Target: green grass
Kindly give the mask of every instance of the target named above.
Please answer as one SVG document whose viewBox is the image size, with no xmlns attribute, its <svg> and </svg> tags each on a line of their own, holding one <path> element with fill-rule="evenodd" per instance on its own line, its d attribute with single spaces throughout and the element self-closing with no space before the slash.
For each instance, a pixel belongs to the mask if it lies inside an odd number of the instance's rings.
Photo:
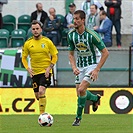
<svg viewBox="0 0 133 133">
<path fill-rule="evenodd" d="M 75 116 L 73 115 L 53 115 L 54 119 L 54 122 L 52 126 L 50 127 L 40 127 L 37 122 L 38 116 L 36 115 L 0 115 L 0 133 L 133 133 L 133 115 L 122 115 L 118 114 L 120 115 L 83 115 L 83 118 L 81 123 L 79 127 L 74 127 L 73 128 L 72 123 L 74 120 Z"/>
</svg>

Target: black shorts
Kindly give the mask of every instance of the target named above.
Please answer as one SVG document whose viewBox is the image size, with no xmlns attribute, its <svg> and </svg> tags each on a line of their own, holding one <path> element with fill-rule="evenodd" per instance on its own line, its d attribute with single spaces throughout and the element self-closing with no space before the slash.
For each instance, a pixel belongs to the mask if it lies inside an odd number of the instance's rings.
<svg viewBox="0 0 133 133">
<path fill-rule="evenodd" d="M 35 75 L 32 77 L 33 83 L 32 83 L 34 91 L 35 92 L 39 92 L 39 86 L 43 86 L 47 88 L 48 87 L 50 86 L 51 82 L 51 75 L 50 73 L 48 78 L 45 77 L 45 73 L 43 73 L 41 74 Z"/>
</svg>

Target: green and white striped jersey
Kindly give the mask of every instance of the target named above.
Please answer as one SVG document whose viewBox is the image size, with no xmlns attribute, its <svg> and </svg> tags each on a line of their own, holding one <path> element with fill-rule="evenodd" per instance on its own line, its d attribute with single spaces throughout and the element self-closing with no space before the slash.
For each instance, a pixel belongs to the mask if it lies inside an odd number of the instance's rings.
<svg viewBox="0 0 133 133">
<path fill-rule="evenodd" d="M 94 31 L 86 28 L 84 32 L 81 34 L 80 34 L 74 29 L 68 33 L 68 37 L 67 38 L 69 46 L 69 51 L 72 51 L 77 50 L 77 57 L 76 64 L 77 62 L 77 67 L 85 67 L 89 65 L 96 64 L 99 62 L 99 54 L 101 57 L 101 53 L 98 51 L 100 51 L 105 48 L 105 45 L 98 34 Z"/>
</svg>

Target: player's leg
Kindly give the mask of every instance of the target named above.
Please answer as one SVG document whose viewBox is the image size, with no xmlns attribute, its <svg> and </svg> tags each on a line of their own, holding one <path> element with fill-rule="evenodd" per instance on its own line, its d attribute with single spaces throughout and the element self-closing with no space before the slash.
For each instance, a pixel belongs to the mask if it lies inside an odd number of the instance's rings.
<svg viewBox="0 0 133 133">
<path fill-rule="evenodd" d="M 84 74 L 84 68 L 78 68 L 80 72 L 80 74 L 75 77 L 76 91 L 78 99 L 77 100 L 77 113 L 76 118 L 72 125 L 75 126 L 79 126 L 82 115 L 83 107 L 83 105 L 80 109 L 80 104 L 83 104 L 79 102 L 83 101 L 84 97 L 83 99 L 80 97 L 80 90 L 79 92 L 80 85 L 84 77 L 85 72 Z M 80 100 L 81 98 L 82 100 Z"/>
<path fill-rule="evenodd" d="M 78 90 L 81 82 L 82 82 L 83 79 L 85 74 L 84 72 L 84 68 L 78 68 L 80 72 L 79 75 L 78 74 L 75 78 L 76 89 L 77 97 L 80 95 Z"/>
<path fill-rule="evenodd" d="M 76 118 L 82 119 L 82 112 L 85 105 L 86 100 L 87 96 L 86 98 L 87 94 L 86 96 L 86 90 L 89 84 L 87 81 L 83 80 L 79 86 L 78 89 L 78 95 L 79 93 L 78 98 L 78 103 L 77 114 Z"/>
<path fill-rule="evenodd" d="M 46 90 L 49 85 L 50 87 L 51 81 L 51 73 L 47 79 L 45 76 L 45 74 L 41 74 L 41 76 L 39 84 L 39 104 L 40 114 L 44 113 L 45 112 L 46 104 L 46 96 L 45 93 L 46 95 Z"/>
<path fill-rule="evenodd" d="M 82 118 L 82 113 L 85 106 L 86 100 L 86 90 L 89 84 L 88 82 L 83 80 L 80 85 L 78 84 L 76 85 L 78 97 L 77 103 L 78 101 L 77 112 L 76 118 L 72 125 L 75 126 L 79 126 L 80 125 L 80 121 Z"/>
<path fill-rule="evenodd" d="M 90 67 L 82 68 L 83 69 L 79 68 L 80 72 L 80 74 L 76 76 L 75 80 L 76 79 L 75 81 L 76 85 L 77 96 L 81 95 L 79 93 L 78 95 L 78 90 L 79 86 L 83 79 L 89 83 L 88 86 L 92 83 L 92 79 L 90 79 L 89 75 L 90 77 L 89 73 L 96 68 L 96 65 L 91 65 Z M 87 100 L 94 101 L 98 100 L 97 99 L 97 95 L 95 95 L 88 90 L 86 90 L 87 98 Z"/>
<path fill-rule="evenodd" d="M 39 100 L 39 92 L 34 92 L 36 99 Z"/>
<path fill-rule="evenodd" d="M 97 101 L 97 95 L 96 95 L 92 93 L 88 90 L 86 90 L 87 96 L 87 100 L 93 101 Z"/>
<path fill-rule="evenodd" d="M 40 81 L 40 76 L 41 78 L 40 74 L 38 75 L 36 75 L 32 77 L 33 83 L 33 87 L 35 96 L 38 101 L 40 101 L 39 99 L 40 99 L 39 89 Z M 39 111 L 40 109 L 40 102 L 39 103 Z M 40 115 L 42 112 L 43 111 L 40 111 Z"/>
<path fill-rule="evenodd" d="M 46 104 L 46 98 L 45 94 L 46 90 L 46 87 L 42 86 L 39 86 L 39 106 L 40 114 L 44 113 L 45 112 Z"/>
<path fill-rule="evenodd" d="M 93 111 L 95 112 L 97 110 L 98 106 L 98 101 L 100 100 L 101 96 L 98 94 L 96 95 L 92 93 L 88 90 L 86 90 L 87 100 L 89 100 L 93 102 Z M 84 78 L 82 79 L 88 82 L 89 84 L 90 85 L 93 81 L 90 77 L 89 73 L 96 68 L 97 65 L 92 65 L 87 68 L 85 73 L 86 73 Z"/>
</svg>

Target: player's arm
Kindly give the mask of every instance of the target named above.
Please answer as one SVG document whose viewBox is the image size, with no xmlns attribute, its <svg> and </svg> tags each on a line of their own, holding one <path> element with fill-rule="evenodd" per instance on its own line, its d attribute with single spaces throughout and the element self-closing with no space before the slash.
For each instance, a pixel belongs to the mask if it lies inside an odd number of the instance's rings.
<svg viewBox="0 0 133 133">
<path fill-rule="evenodd" d="M 57 54 L 55 54 L 51 56 L 51 62 L 49 66 L 47 68 L 45 73 L 45 77 L 48 78 L 49 76 L 49 72 L 50 74 L 51 69 L 53 69 L 53 68 L 56 63 L 58 59 L 58 58 Z"/>
<path fill-rule="evenodd" d="M 73 43 L 72 38 L 70 34 L 68 34 L 67 39 L 68 45 L 68 49 L 69 51 L 68 56 L 71 66 L 73 70 L 76 68 L 76 62 L 74 54 L 75 45 Z"/>
<path fill-rule="evenodd" d="M 26 42 L 22 48 L 22 60 L 23 66 L 26 68 L 24 69 L 28 69 L 28 60 L 27 62 L 28 51 L 26 46 Z"/>
<path fill-rule="evenodd" d="M 90 75 L 93 80 L 93 81 L 97 80 L 98 76 L 98 74 L 100 70 L 104 64 L 109 55 L 109 53 L 103 42 L 97 33 L 94 32 L 93 35 L 92 43 L 93 41 L 93 43 L 101 52 L 102 53 L 101 58 L 97 66 L 90 74 Z"/>
<path fill-rule="evenodd" d="M 27 71 L 29 72 L 31 78 L 34 74 L 32 70 L 28 65 L 27 58 L 26 56 L 22 56 L 22 62 Z"/>
<path fill-rule="evenodd" d="M 104 64 L 107 58 L 108 58 L 109 53 L 107 49 L 108 48 L 103 48 L 105 49 L 101 50 L 102 55 L 100 60 L 97 66 L 94 70 L 90 72 L 90 78 L 94 81 L 98 79 L 98 74 L 100 70 Z"/>
<path fill-rule="evenodd" d="M 49 66 L 46 70 L 45 75 L 46 78 L 49 77 L 50 70 L 53 69 L 53 68 L 56 63 L 58 59 L 58 58 L 57 54 L 55 54 L 51 56 L 52 60 L 51 58 L 51 62 Z"/>
<path fill-rule="evenodd" d="M 77 75 L 80 73 L 76 66 L 76 62 L 74 54 L 74 51 L 69 51 L 69 59 L 71 66 L 73 70 L 73 72 L 76 76 Z"/>
<path fill-rule="evenodd" d="M 101 50 L 102 55 L 100 60 L 96 68 L 95 69 L 99 72 L 102 67 L 107 59 L 109 55 L 109 53 L 107 49 L 108 48 L 105 48 Z"/>
<path fill-rule="evenodd" d="M 58 58 L 57 54 L 53 55 L 52 56 L 51 63 L 49 67 L 52 69 L 56 63 L 58 59 Z"/>
<path fill-rule="evenodd" d="M 32 69 L 30 69 L 30 66 L 29 68 L 27 58 L 28 54 L 28 50 L 26 46 L 26 43 L 22 49 L 22 62 L 25 68 L 29 73 L 31 77 L 35 74 L 33 72 Z"/>
<path fill-rule="evenodd" d="M 58 59 L 58 50 L 57 49 L 51 40 L 49 40 L 49 49 L 51 57 L 51 63 L 49 67 L 52 68 L 53 68 L 53 67 L 56 63 Z"/>
<path fill-rule="evenodd" d="M 24 69 L 28 69 L 28 65 L 27 56 L 22 56 L 22 60 L 23 66 L 26 68 Z"/>
<path fill-rule="evenodd" d="M 74 55 L 74 51 L 69 51 L 69 59 L 71 66 L 73 70 L 76 68 L 76 63 Z"/>
<path fill-rule="evenodd" d="M 58 55 L 57 57 L 58 51 L 54 44 L 53 44 L 51 40 L 49 40 L 49 49 L 51 56 L 51 62 L 49 66 L 48 66 L 46 70 L 45 75 L 46 78 L 49 77 L 49 72 L 50 74 L 51 68 L 52 70 L 57 61 L 58 59 Z"/>
<path fill-rule="evenodd" d="M 71 66 L 73 70 L 73 72 L 76 76 L 77 75 L 80 73 L 77 67 L 76 66 L 76 62 L 74 54 L 75 45 L 73 43 L 72 38 L 70 34 L 68 34 L 67 39 L 69 46 L 68 50 L 69 48 L 69 54 L 68 55 Z"/>
<path fill-rule="evenodd" d="M 101 68 L 105 62 L 109 54 L 109 53 L 104 43 L 100 37 L 99 34 L 98 35 L 95 31 L 94 33 L 96 34 L 93 34 L 93 44 L 101 51 L 102 55 L 100 61 L 97 66 L 96 68 L 99 72 Z"/>
</svg>

